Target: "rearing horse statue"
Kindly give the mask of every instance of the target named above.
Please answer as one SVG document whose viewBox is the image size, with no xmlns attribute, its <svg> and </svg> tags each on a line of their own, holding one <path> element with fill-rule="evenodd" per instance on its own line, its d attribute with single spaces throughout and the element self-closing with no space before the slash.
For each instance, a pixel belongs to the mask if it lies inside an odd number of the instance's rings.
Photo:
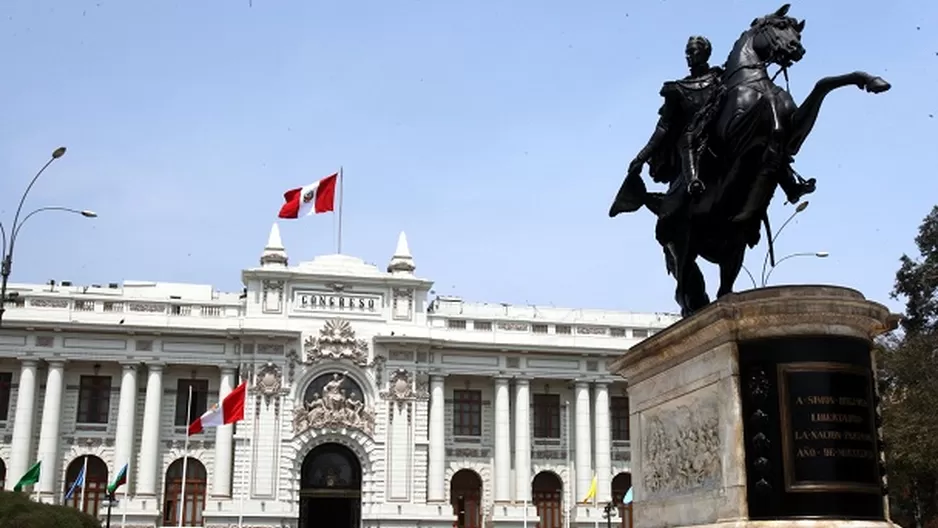
<svg viewBox="0 0 938 528">
<path fill-rule="evenodd" d="M 654 174 L 655 161 L 637 157 L 610 210 L 610 216 L 634 211 L 644 205 L 657 216 L 656 237 L 664 249 L 668 272 L 674 275 L 677 284 L 675 297 L 683 316 L 688 316 L 710 303 L 702 274 L 696 262 L 700 256 L 720 267 L 719 297 L 731 293 L 742 266 L 746 250 L 759 242 L 762 225 L 769 226 L 767 210 L 777 187 L 781 184 L 788 190 L 793 184 L 805 188 L 794 196 L 814 191 L 814 181 L 803 181 L 791 170 L 791 163 L 813 128 L 825 97 L 833 90 L 852 85 L 872 93 L 884 92 L 891 87 L 884 79 L 860 71 L 821 79 L 800 106 L 768 75 L 769 64 L 779 65 L 784 74 L 806 54 L 800 38 L 806 22 L 788 16 L 789 7 L 788 3 L 772 14 L 755 19 L 735 43 L 723 68 L 714 68 L 720 75 L 706 102 L 682 124 L 681 137 L 687 138 L 680 147 L 671 142 L 661 145 L 650 157 L 677 159 L 676 148 L 693 148 L 695 166 L 674 171 L 663 179 Z M 650 161 L 653 179 L 671 186 L 666 193 L 649 193 L 639 175 L 643 161 Z M 689 43 L 687 60 L 691 63 L 691 48 Z"/>
</svg>

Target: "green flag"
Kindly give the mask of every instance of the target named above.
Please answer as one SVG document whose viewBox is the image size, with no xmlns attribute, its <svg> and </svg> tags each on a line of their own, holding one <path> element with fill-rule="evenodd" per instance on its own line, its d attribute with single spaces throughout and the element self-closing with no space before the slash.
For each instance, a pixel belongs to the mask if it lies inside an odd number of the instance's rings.
<svg viewBox="0 0 938 528">
<path fill-rule="evenodd" d="M 20 479 L 14 487 L 14 491 L 19 492 L 25 486 L 36 484 L 39 480 L 41 468 L 41 460 L 32 465 Z"/>
</svg>

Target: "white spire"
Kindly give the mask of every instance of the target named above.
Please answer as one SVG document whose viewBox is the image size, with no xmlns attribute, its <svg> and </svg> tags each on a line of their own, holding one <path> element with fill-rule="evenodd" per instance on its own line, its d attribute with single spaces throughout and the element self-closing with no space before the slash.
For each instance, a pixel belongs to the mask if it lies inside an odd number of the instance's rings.
<svg viewBox="0 0 938 528">
<path fill-rule="evenodd" d="M 280 266 L 286 266 L 288 262 L 287 255 L 281 239 L 278 223 L 274 223 L 271 228 L 267 243 L 261 256 L 260 261 L 262 267 L 282 265 Z"/>
<path fill-rule="evenodd" d="M 399 236 L 396 249 L 387 268 L 390 273 L 397 275 L 412 275 L 416 268 L 415 264 L 408 245 L 406 234 L 402 231 Z"/>
</svg>

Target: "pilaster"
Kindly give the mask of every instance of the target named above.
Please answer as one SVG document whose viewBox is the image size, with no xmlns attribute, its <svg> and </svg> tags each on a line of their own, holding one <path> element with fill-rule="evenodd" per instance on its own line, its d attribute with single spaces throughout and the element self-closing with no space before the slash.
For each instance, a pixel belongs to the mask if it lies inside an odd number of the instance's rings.
<svg viewBox="0 0 938 528">
<path fill-rule="evenodd" d="M 431 374 L 430 379 L 429 434 L 428 465 L 428 489 L 427 498 L 428 502 L 443 502 L 445 498 L 444 478 L 445 464 L 445 401 L 444 376 L 437 374 Z"/>
<path fill-rule="evenodd" d="M 34 426 L 36 386 L 38 360 L 27 358 L 21 360 L 12 438 L 11 454 L 6 478 L 8 482 L 17 480 L 26 472 L 32 462 L 32 443 Z"/>
<path fill-rule="evenodd" d="M 56 485 L 60 457 L 59 447 L 62 399 L 65 360 L 56 359 L 48 361 L 48 368 L 44 398 L 38 452 L 38 458 L 42 463 L 42 469 L 38 483 L 41 500 L 54 503 L 58 489 Z"/>
<path fill-rule="evenodd" d="M 611 480 L 612 476 L 611 459 L 611 431 L 609 397 L 609 387 L 607 382 L 596 382 L 594 392 L 595 434 L 595 469 L 597 477 L 597 502 L 602 505 L 611 501 Z"/>
<path fill-rule="evenodd" d="M 591 466 L 592 456 L 591 452 L 590 393 L 590 385 L 588 381 L 577 380 L 575 384 L 575 452 L 576 492 L 574 500 L 579 501 L 587 495 L 592 482 L 593 475 Z"/>
<path fill-rule="evenodd" d="M 158 475 L 161 467 L 159 454 L 160 436 L 160 421 L 163 392 L 162 385 L 162 378 L 164 365 L 159 363 L 147 363 L 148 370 L 140 452 L 138 469 L 137 494 L 141 496 L 155 496 L 157 492 Z M 158 507 L 155 501 L 153 506 Z"/>
<path fill-rule="evenodd" d="M 132 459 L 133 453 L 137 392 L 137 375 L 138 363 L 122 363 L 119 406 L 116 430 L 114 467 L 111 471 L 117 471 Z"/>
<path fill-rule="evenodd" d="M 515 502 L 531 501 L 531 478 L 530 405 L 530 380 L 526 378 L 515 378 L 514 430 L 515 436 L 515 476 L 516 480 L 515 491 Z"/>
<path fill-rule="evenodd" d="M 230 498 L 232 486 L 233 442 L 233 423 L 216 427 L 216 437 L 212 493 L 213 497 L 224 498 Z M 234 388 L 235 368 L 230 366 L 222 366 L 221 372 L 218 401 L 220 405 L 223 400 Z"/>
<path fill-rule="evenodd" d="M 511 464 L 510 443 L 511 433 L 509 379 L 502 377 L 498 377 L 494 379 L 495 391 L 495 425 L 494 474 L 494 501 L 499 502 L 507 502 L 511 500 L 510 488 Z"/>
</svg>

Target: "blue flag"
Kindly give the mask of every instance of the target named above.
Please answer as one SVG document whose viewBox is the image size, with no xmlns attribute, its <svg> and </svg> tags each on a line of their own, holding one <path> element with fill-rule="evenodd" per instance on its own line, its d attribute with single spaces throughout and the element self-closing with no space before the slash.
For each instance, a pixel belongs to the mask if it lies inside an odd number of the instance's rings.
<svg viewBox="0 0 938 528">
<path fill-rule="evenodd" d="M 76 479 L 69 489 L 65 496 L 65 501 L 69 500 L 73 496 L 74 492 L 82 486 L 84 482 L 85 476 L 85 465 L 83 465 Z"/>
<path fill-rule="evenodd" d="M 633 494 L 631 486 L 626 493 L 623 498 L 623 504 L 629 504 L 634 501 L 633 500 Z"/>
</svg>

